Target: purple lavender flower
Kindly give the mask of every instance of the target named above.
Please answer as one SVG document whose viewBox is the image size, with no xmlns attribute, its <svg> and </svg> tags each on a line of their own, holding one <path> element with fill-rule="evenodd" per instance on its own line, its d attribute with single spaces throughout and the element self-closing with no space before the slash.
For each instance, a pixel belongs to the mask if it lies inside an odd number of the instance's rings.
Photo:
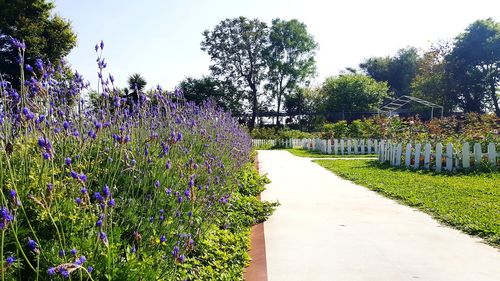
<svg viewBox="0 0 500 281">
<path fill-rule="evenodd" d="M 158 180 L 156 180 L 154 186 L 157 188 L 161 187 L 160 186 L 160 181 Z"/>
<path fill-rule="evenodd" d="M 56 268 L 54 267 L 50 267 L 49 269 L 48 267 L 47 274 L 50 276 L 54 276 L 56 273 Z"/>
<path fill-rule="evenodd" d="M 25 67 L 26 70 L 30 72 L 33 72 L 33 68 L 30 66 L 32 65 L 26 64 Z"/>
<path fill-rule="evenodd" d="M 79 178 L 78 172 L 77 174 L 75 171 L 71 171 L 70 174 L 72 178 L 77 179 Z"/>
<path fill-rule="evenodd" d="M 78 177 L 80 181 L 85 183 L 87 181 L 87 177 L 84 173 L 80 173 L 82 174 L 78 175 Z"/>
<path fill-rule="evenodd" d="M 38 245 L 37 244 L 34 240 L 30 239 L 28 241 L 28 247 L 31 251 L 35 251 L 35 249 L 36 249 Z"/>
<path fill-rule="evenodd" d="M 65 164 L 69 166 L 70 165 L 72 164 L 72 159 L 70 157 L 66 157 L 65 160 Z"/>
<path fill-rule="evenodd" d="M 75 203 L 79 205 L 82 204 L 82 199 L 79 197 L 78 196 L 75 200 Z"/>
<path fill-rule="evenodd" d="M 61 268 L 60 273 L 63 278 L 69 278 L 70 274 L 69 271 L 64 268 Z"/>
<path fill-rule="evenodd" d="M 60 249 L 59 251 L 59 255 L 60 257 L 64 257 L 66 255 L 66 251 L 64 249 Z"/>
<path fill-rule="evenodd" d="M 102 190 L 103 193 L 106 198 L 110 196 L 110 189 L 108 185 L 104 185 L 103 189 Z"/>
<path fill-rule="evenodd" d="M 42 155 L 45 160 L 47 160 L 51 159 L 51 154 L 48 152 L 44 152 Z"/>
<path fill-rule="evenodd" d="M 166 238 L 163 234 L 160 238 L 160 242 L 162 243 L 166 241 Z"/>
<path fill-rule="evenodd" d="M 112 200 L 111 198 L 108 202 L 108 206 L 113 207 L 114 207 L 116 203 L 115 201 L 116 200 L 112 198 Z"/>
<path fill-rule="evenodd" d="M 87 192 L 87 188 L 84 187 L 80 189 L 80 191 L 82 194 L 86 194 Z"/>
<path fill-rule="evenodd" d="M 93 267 L 91 266 L 90 265 L 87 269 L 87 270 L 90 274 L 93 270 Z"/>
<path fill-rule="evenodd" d="M 11 198 L 13 198 L 13 199 L 17 196 L 17 192 L 15 190 L 11 189 L 9 193 Z"/>
<path fill-rule="evenodd" d="M 172 249 L 172 254 L 175 258 L 176 257 L 179 255 L 179 248 L 178 246 L 174 246 L 173 251 Z"/>
<path fill-rule="evenodd" d="M 7 265 L 12 265 L 15 261 L 16 259 L 12 256 L 10 256 L 6 258 L 6 261 Z"/>
<path fill-rule="evenodd" d="M 101 192 L 95 192 L 94 195 L 94 197 L 97 201 L 102 202 L 104 201 L 104 199 L 100 193 Z"/>
<path fill-rule="evenodd" d="M 73 247 L 70 251 L 70 254 L 74 256 L 77 254 L 77 250 L 74 248 Z"/>
<path fill-rule="evenodd" d="M 103 223 L 102 219 L 98 219 L 96 223 L 96 227 L 101 227 Z"/>
<path fill-rule="evenodd" d="M 80 265 L 80 266 L 84 264 L 86 261 L 86 257 L 83 255 L 79 257 L 75 262 L 76 265 Z"/>
<path fill-rule="evenodd" d="M 39 58 L 38 57 L 35 61 L 35 65 L 39 70 L 43 70 L 43 61 Z"/>
</svg>

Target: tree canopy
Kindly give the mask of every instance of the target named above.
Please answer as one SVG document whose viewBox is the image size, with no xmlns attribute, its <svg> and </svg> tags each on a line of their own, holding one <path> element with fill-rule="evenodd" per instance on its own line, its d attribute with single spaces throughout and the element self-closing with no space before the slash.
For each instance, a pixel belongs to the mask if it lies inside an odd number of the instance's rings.
<svg viewBox="0 0 500 281">
<path fill-rule="evenodd" d="M 41 59 L 44 61 L 49 61 L 54 64 L 58 62 L 69 53 L 72 48 L 76 46 L 76 36 L 71 27 L 70 22 L 57 15 L 51 13 L 55 6 L 53 2 L 44 0 L 18 0 L 14 1 L 4 0 L 0 0 L 0 73 L 6 75 L 11 80 L 19 75 L 19 63 L 18 54 L 16 49 L 11 42 L 11 38 L 15 38 L 25 42 L 26 50 L 24 55 L 25 63 L 33 65 L 36 59 Z"/>
<path fill-rule="evenodd" d="M 368 76 L 361 74 L 346 74 L 327 78 L 323 84 L 320 90 L 321 101 L 319 106 L 322 111 L 333 112 L 365 112 L 376 111 L 380 106 L 384 99 L 389 96 L 388 92 L 389 88 L 386 82 L 379 82 Z"/>
<path fill-rule="evenodd" d="M 269 45 L 264 51 L 263 55 L 267 64 L 268 68 L 266 89 L 270 90 L 277 101 L 276 113 L 277 115 L 276 120 L 278 127 L 280 124 L 279 115 L 282 104 L 282 97 L 291 94 L 299 84 L 303 83 L 315 73 L 315 50 L 318 46 L 311 35 L 307 31 L 306 25 L 294 19 L 288 21 L 279 19 L 273 19 L 269 35 Z"/>
<path fill-rule="evenodd" d="M 244 17 L 228 19 L 221 21 L 212 31 L 206 30 L 203 34 L 204 38 L 201 44 L 201 49 L 205 51 L 210 55 L 212 62 L 210 69 L 213 75 L 218 78 L 229 82 L 238 88 L 248 89 L 246 98 L 251 106 L 252 112 L 252 118 L 249 125 L 250 129 L 253 129 L 257 115 L 259 106 L 258 102 L 259 88 L 261 83 L 265 77 L 266 64 L 262 55 L 263 50 L 266 48 L 268 40 L 268 29 L 266 24 L 257 19 L 248 19 Z"/>
</svg>

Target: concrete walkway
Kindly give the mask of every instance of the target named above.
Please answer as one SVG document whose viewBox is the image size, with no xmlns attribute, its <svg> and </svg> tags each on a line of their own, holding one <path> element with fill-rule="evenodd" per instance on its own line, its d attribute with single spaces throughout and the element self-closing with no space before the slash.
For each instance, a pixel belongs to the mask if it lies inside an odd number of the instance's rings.
<svg viewBox="0 0 500 281">
<path fill-rule="evenodd" d="M 286 151 L 271 150 L 259 152 L 260 173 L 267 174 L 272 181 L 262 195 L 262 200 L 278 200 L 281 204 L 273 216 L 264 224 L 268 277 L 268 281 L 288 281 L 333 280 L 337 281 L 378 280 L 382 281 L 419 280 L 468 281 L 500 281 L 500 251 L 492 247 L 482 243 L 480 239 L 471 237 L 458 231 L 441 225 L 428 215 L 385 198 L 372 191 L 340 178 L 306 158 L 296 157 Z"/>
</svg>

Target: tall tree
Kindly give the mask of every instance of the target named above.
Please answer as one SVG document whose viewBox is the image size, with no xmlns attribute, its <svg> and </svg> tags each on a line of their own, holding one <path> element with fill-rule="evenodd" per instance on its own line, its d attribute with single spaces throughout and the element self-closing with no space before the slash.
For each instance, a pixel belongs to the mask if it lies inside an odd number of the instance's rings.
<svg viewBox="0 0 500 281">
<path fill-rule="evenodd" d="M 180 82 L 179 87 L 182 91 L 187 101 L 192 101 L 198 104 L 208 100 L 213 100 L 217 106 L 235 113 L 240 113 L 242 109 L 242 106 L 240 98 L 241 94 L 232 84 L 224 81 L 220 81 L 210 76 L 205 76 L 199 79 L 189 77 Z"/>
<path fill-rule="evenodd" d="M 211 71 L 214 76 L 223 80 L 231 82 L 235 87 L 248 89 L 246 97 L 252 109 L 252 117 L 249 126 L 251 131 L 254 127 L 259 105 L 258 97 L 260 85 L 264 77 L 266 66 L 262 53 L 267 46 L 268 40 L 268 29 L 266 24 L 257 19 L 250 20 L 244 17 L 239 18 L 227 19 L 221 22 L 211 31 L 206 30 L 203 34 L 204 39 L 201 44 L 201 49 L 209 54 L 212 60 Z"/>
<path fill-rule="evenodd" d="M 448 66 L 447 65 L 446 57 L 451 50 L 451 45 L 447 42 L 441 42 L 430 47 L 431 48 L 424 53 L 419 63 L 416 75 L 411 84 L 411 93 L 412 95 L 423 99 L 443 106 L 445 113 L 449 114 L 455 109 L 459 107 L 459 101 L 456 100 L 455 95 L 456 90 L 453 82 L 447 70 Z"/>
<path fill-rule="evenodd" d="M 367 59 L 366 61 L 360 64 L 360 68 L 368 75 L 378 81 L 383 81 L 387 82 L 390 88 L 398 97 L 404 95 L 409 95 L 411 82 L 416 74 L 420 57 L 416 48 L 408 47 L 409 48 L 400 49 L 394 57 L 375 57 Z"/>
<path fill-rule="evenodd" d="M 279 128 L 281 119 L 279 117 L 282 104 L 282 98 L 292 93 L 292 91 L 296 90 L 298 85 L 306 81 L 315 73 L 315 61 L 314 57 L 317 44 L 312 36 L 307 31 L 306 25 L 294 19 L 288 21 L 279 19 L 273 19 L 269 35 L 269 46 L 265 49 L 263 54 L 268 66 L 268 71 L 266 89 L 271 90 L 277 101 L 276 118 L 276 123 Z"/>
<path fill-rule="evenodd" d="M 45 0 L 18 0 L 14 1 L 6 0 L 0 0 L 0 74 L 4 74 L 15 83 L 21 82 L 13 79 L 19 76 L 19 63 L 17 50 L 12 43 L 11 38 L 15 38 L 25 42 L 26 47 L 25 58 L 25 63 L 33 65 L 36 59 L 41 59 L 45 61 L 49 61 L 54 64 L 68 54 L 72 48 L 76 46 L 76 36 L 71 27 L 70 22 L 57 15 L 51 13 L 55 6 L 53 2 Z"/>
<path fill-rule="evenodd" d="M 498 99 L 498 88 L 500 84 L 500 23 L 488 18 L 489 19 L 478 20 L 469 25 L 464 32 L 455 38 L 455 45 L 451 52 L 447 57 L 449 69 L 455 80 L 459 89 L 457 98 L 461 100 L 464 105 L 464 111 L 483 111 L 488 109 L 488 104 L 492 104 L 492 108 L 500 118 L 500 109 Z"/>
</svg>

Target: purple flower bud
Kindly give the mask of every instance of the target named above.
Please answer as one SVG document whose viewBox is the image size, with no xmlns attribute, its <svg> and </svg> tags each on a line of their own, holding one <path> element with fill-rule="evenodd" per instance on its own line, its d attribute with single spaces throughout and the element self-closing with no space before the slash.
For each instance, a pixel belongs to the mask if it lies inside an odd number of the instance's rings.
<svg viewBox="0 0 500 281">
<path fill-rule="evenodd" d="M 11 189 L 9 193 L 10 193 L 10 197 L 14 199 L 17 195 L 17 192 L 15 190 Z"/>
<path fill-rule="evenodd" d="M 103 189 L 102 190 L 103 193 L 106 198 L 110 196 L 110 189 L 108 185 L 104 185 Z"/>
<path fill-rule="evenodd" d="M 77 254 L 77 250 L 74 248 L 70 250 L 70 254 L 74 256 Z"/>
<path fill-rule="evenodd" d="M 33 68 L 28 64 L 26 64 L 25 67 L 26 70 L 30 72 L 33 72 Z"/>
<path fill-rule="evenodd" d="M 65 160 L 65 164 L 69 166 L 70 165 L 72 164 L 72 159 L 70 157 L 66 157 Z"/>
<path fill-rule="evenodd" d="M 84 187 L 83 188 L 82 187 L 80 191 L 82 194 L 86 194 L 87 193 L 87 189 Z"/>
<path fill-rule="evenodd" d="M 75 200 L 75 203 L 79 205 L 82 203 L 82 199 L 79 197 L 78 196 Z"/>
<path fill-rule="evenodd" d="M 161 187 L 160 186 L 160 181 L 158 180 L 156 180 L 154 186 L 157 188 Z"/>
<path fill-rule="evenodd" d="M 90 274 L 93 270 L 93 267 L 91 266 L 90 265 L 87 269 L 87 270 Z"/>
<path fill-rule="evenodd" d="M 64 257 L 66 253 L 64 249 L 60 249 L 59 251 L 59 255 L 60 257 Z"/>
<path fill-rule="evenodd" d="M 43 61 L 39 58 L 38 57 L 35 61 L 35 65 L 39 70 L 43 70 Z"/>
<path fill-rule="evenodd" d="M 51 158 L 51 154 L 47 152 L 44 152 L 42 155 L 45 160 L 49 160 Z"/>
<path fill-rule="evenodd" d="M 32 251 L 33 251 L 37 248 L 37 244 L 34 240 L 30 239 L 28 241 L 28 248 Z"/>
<path fill-rule="evenodd" d="M 160 238 L 160 242 L 162 243 L 166 241 L 166 238 L 163 234 Z"/>
<path fill-rule="evenodd" d="M 104 45 L 103 41 L 101 39 L 100 45 L 101 51 L 103 49 Z"/>
<path fill-rule="evenodd" d="M 16 260 L 13 256 L 9 256 L 8 258 L 7 256 L 6 262 L 8 265 L 12 265 L 15 261 Z"/>
<path fill-rule="evenodd" d="M 108 202 L 108 206 L 113 207 L 114 207 L 116 203 L 115 204 L 115 199 L 110 199 Z"/>
<path fill-rule="evenodd" d="M 78 177 L 81 182 L 86 182 L 87 180 L 87 176 L 83 173 L 81 173 Z"/>
<path fill-rule="evenodd" d="M 104 199 L 99 192 L 95 192 L 94 195 L 94 197 L 97 201 L 102 202 Z"/>
<path fill-rule="evenodd" d="M 63 123 L 63 127 L 66 131 L 69 127 L 69 122 L 65 120 Z"/>
<path fill-rule="evenodd" d="M 54 276 L 56 273 L 56 268 L 54 267 L 50 267 L 49 269 L 48 267 L 47 274 L 50 276 Z"/>
</svg>

